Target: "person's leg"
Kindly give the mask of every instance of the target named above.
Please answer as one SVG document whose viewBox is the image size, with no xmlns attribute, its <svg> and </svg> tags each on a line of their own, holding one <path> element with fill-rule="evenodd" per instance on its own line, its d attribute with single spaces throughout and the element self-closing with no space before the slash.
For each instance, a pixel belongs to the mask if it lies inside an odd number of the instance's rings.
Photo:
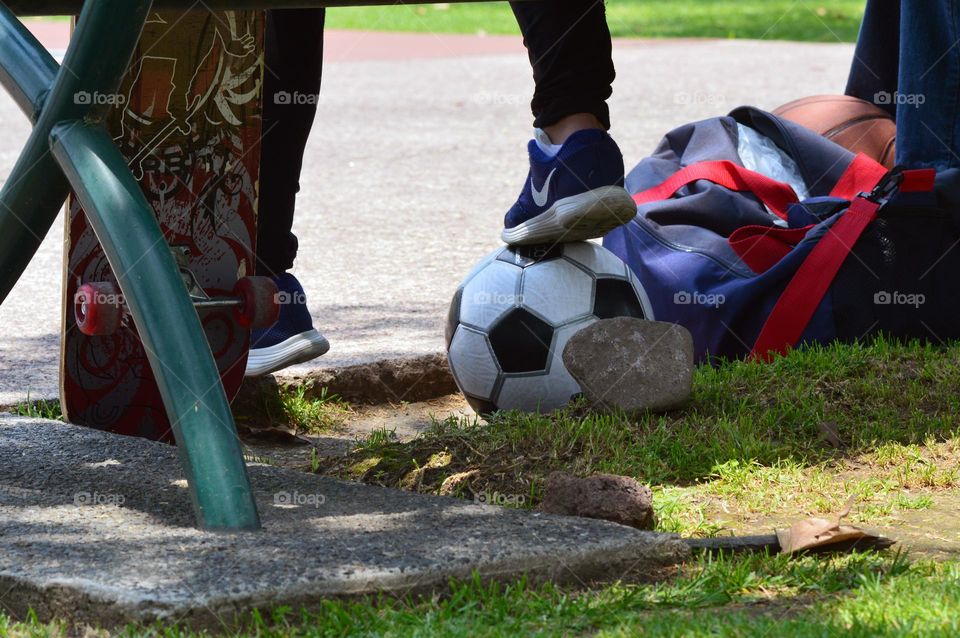
<svg viewBox="0 0 960 638">
<path fill-rule="evenodd" d="M 502 239 L 509 244 L 523 244 L 582 240 L 598 237 L 633 218 L 637 208 L 623 186 L 623 158 L 618 147 L 605 131 L 611 127 L 608 103 L 615 75 L 610 34 L 607 26 L 604 3 L 600 0 L 552 0 L 548 2 L 515 2 L 512 7 L 522 31 L 532 67 L 536 88 L 531 105 L 537 134 L 529 146 L 531 165 L 530 175 L 518 201 L 507 214 Z"/>
<path fill-rule="evenodd" d="M 272 10 L 267 12 L 265 40 L 265 65 L 263 89 L 263 131 L 262 135 L 257 252 L 258 256 L 257 275 L 278 276 L 292 267 L 297 251 L 297 239 L 291 232 L 304 150 L 314 121 L 321 82 L 325 12 L 321 9 Z"/>
<path fill-rule="evenodd" d="M 295 208 L 305 147 L 315 118 L 322 74 L 323 36 L 325 13 L 323 9 L 273 10 L 267 12 L 263 96 L 263 130 L 261 140 L 261 157 L 257 249 L 257 274 L 273 277 L 280 291 L 281 312 L 277 322 L 272 328 L 253 331 L 246 372 L 247 376 L 259 376 L 320 356 L 330 348 L 327 340 L 314 329 L 302 286 L 289 271 L 297 255 L 297 240 L 292 231 Z"/>
<path fill-rule="evenodd" d="M 533 71 L 535 91 L 531 106 L 535 118 L 534 126 L 545 130 L 556 144 L 562 144 L 569 135 L 581 128 L 610 128 L 610 116 L 607 101 L 611 95 L 615 72 L 612 56 L 612 43 L 606 19 L 604 2 L 596 0 L 553 0 L 549 2 L 514 2 L 512 8 L 522 31 Z"/>
<path fill-rule="evenodd" d="M 960 167 L 960 45 L 960 0 L 932 0 L 928 2 L 903 2 L 901 8 L 900 67 L 897 100 L 897 163 L 911 168 L 929 167 L 941 170 Z"/>
<path fill-rule="evenodd" d="M 868 0 L 856 47 L 846 88 L 845 94 L 873 103 L 887 111 L 892 117 L 896 117 L 896 106 L 893 97 L 897 92 L 899 68 L 900 16 L 900 0 Z"/>
</svg>

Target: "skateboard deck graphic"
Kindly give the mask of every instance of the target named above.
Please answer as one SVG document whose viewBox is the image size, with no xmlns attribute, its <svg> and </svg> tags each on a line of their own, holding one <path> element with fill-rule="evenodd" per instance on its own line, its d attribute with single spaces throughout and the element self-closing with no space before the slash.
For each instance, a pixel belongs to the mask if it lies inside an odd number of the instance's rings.
<svg viewBox="0 0 960 638">
<path fill-rule="evenodd" d="M 117 97 L 91 96 L 82 99 L 114 99 L 108 127 L 143 191 L 184 274 L 185 282 L 201 295 L 230 296 L 239 278 L 254 274 L 254 260 L 263 66 L 263 11 L 192 11 L 153 13 L 149 18 Z M 89 336 L 79 331 L 74 314 L 75 299 L 81 284 L 117 283 L 102 249 L 74 195 L 69 197 L 66 223 L 64 301 L 61 370 L 61 396 L 64 413 L 70 422 L 119 433 L 172 442 L 172 434 L 156 382 L 132 320 L 125 311 L 120 327 L 108 336 Z M 242 382 L 250 337 L 229 306 L 198 310 L 229 398 L 235 394 Z M 209 389 L 197 388 L 200 397 Z"/>
</svg>

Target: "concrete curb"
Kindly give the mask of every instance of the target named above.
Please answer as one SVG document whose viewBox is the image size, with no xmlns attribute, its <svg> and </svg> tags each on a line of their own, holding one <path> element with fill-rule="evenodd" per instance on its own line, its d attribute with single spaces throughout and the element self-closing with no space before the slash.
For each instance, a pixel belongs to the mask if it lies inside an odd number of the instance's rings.
<svg viewBox="0 0 960 638">
<path fill-rule="evenodd" d="M 327 396 L 335 395 L 354 405 L 378 405 L 423 402 L 459 392 L 449 368 L 445 354 L 439 353 L 434 355 L 390 359 L 350 366 L 319 369 L 302 374 L 280 374 L 246 379 L 232 403 L 232 410 L 239 429 L 246 424 L 281 426 L 290 425 L 280 400 L 281 392 L 304 387 L 304 397 L 316 399 L 326 390 Z"/>
<path fill-rule="evenodd" d="M 459 392 L 443 352 L 431 355 L 386 359 L 363 364 L 318 369 L 298 374 L 280 373 L 245 380 L 233 402 L 234 415 L 251 418 L 273 414 L 264 408 L 273 404 L 281 388 L 292 389 L 304 385 L 306 397 L 318 398 L 325 387 L 329 395 L 335 395 L 354 404 L 374 405 L 405 402 L 410 403 L 430 400 Z M 31 396 L 31 402 L 58 400 L 53 396 Z M 0 404 L 0 412 L 11 411 L 15 404 Z"/>
<path fill-rule="evenodd" d="M 532 582 L 582 583 L 657 576 L 662 568 L 688 559 L 691 549 L 674 535 L 642 531 L 604 521 L 535 513 L 342 481 L 300 471 L 253 463 L 248 469 L 264 528 L 258 532 L 218 533 L 195 529 L 190 500 L 174 447 L 55 422 L 4 416 L 0 416 L 0 559 L 0 609 L 21 618 L 32 608 L 41 621 L 57 618 L 111 627 L 131 622 L 177 622 L 220 631 L 235 624 L 254 608 L 269 609 L 282 605 L 315 609 L 322 600 L 391 592 L 402 595 L 446 591 L 449 581 L 471 578 L 512 582 L 525 575 Z"/>
<path fill-rule="evenodd" d="M 374 404 L 424 401 L 458 392 L 444 353 L 381 360 L 370 363 L 332 368 L 323 368 L 303 374 L 285 374 L 281 371 L 276 376 L 276 383 L 285 387 L 308 386 L 307 395 L 319 395 L 320 390 L 325 387 L 327 391 L 353 403 Z M 246 383 L 243 390 L 258 384 Z"/>
<path fill-rule="evenodd" d="M 269 611 L 280 606 L 315 612 L 322 611 L 321 603 L 325 600 L 355 600 L 388 592 L 400 597 L 437 594 L 448 589 L 451 581 L 469 581 L 479 572 L 482 583 L 515 581 L 522 577 L 533 587 L 550 582 L 562 586 L 582 586 L 586 583 L 601 583 L 633 579 L 648 580 L 660 569 L 668 568 L 691 558 L 687 544 L 673 535 L 644 532 L 649 536 L 638 542 L 575 552 L 558 563 L 545 561 L 543 556 L 495 561 L 478 570 L 474 567 L 452 568 L 432 576 L 421 574 L 381 576 L 353 585 L 317 583 L 294 586 L 284 590 L 254 595 L 217 595 L 203 598 L 194 606 L 148 602 L 134 598 L 124 599 L 108 588 L 100 590 L 78 582 L 40 584 L 25 578 L 0 573 L 0 590 L 17 593 L 12 605 L 5 601 L 6 611 L 16 618 L 26 618 L 32 609 L 41 622 L 68 619 L 72 622 L 106 628 L 119 628 L 132 623 L 174 622 L 197 630 L 220 631 L 232 627 L 239 628 L 253 610 Z"/>
</svg>

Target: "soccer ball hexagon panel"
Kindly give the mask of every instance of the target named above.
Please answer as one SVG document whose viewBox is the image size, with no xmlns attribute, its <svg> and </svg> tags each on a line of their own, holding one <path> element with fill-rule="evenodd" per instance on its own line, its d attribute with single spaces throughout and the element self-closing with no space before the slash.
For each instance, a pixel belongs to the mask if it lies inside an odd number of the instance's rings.
<svg viewBox="0 0 960 638">
<path fill-rule="evenodd" d="M 586 241 L 552 246 L 501 247 L 480 261 L 456 291 L 448 316 L 446 331 L 449 362 L 458 385 L 476 412 L 485 413 L 500 410 L 548 411 L 561 407 L 581 390 L 563 366 L 562 352 L 569 338 L 579 330 L 599 319 L 623 316 L 653 319 L 650 303 L 640 283 L 619 258 L 597 244 Z"/>
</svg>

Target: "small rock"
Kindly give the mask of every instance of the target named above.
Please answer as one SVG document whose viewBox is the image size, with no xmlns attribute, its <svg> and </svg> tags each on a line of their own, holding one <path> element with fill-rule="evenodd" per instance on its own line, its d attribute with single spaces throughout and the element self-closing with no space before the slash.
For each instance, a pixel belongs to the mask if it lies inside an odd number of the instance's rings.
<svg viewBox="0 0 960 638">
<path fill-rule="evenodd" d="M 682 406 L 691 394 L 693 370 L 693 340 L 689 331 L 677 324 L 622 317 L 599 321 L 579 331 L 569 340 L 564 349 L 563 360 L 565 367 L 579 384 L 584 395 L 593 407 L 608 410 L 618 408 L 630 413 L 671 410 Z"/>
<path fill-rule="evenodd" d="M 547 513 L 602 519 L 641 529 L 653 529 L 655 521 L 652 505 L 652 493 L 650 489 L 629 477 L 607 474 L 597 474 L 584 478 L 580 478 L 560 472 L 553 472 L 547 477 L 544 488 L 544 496 L 540 509 Z"/>
</svg>

